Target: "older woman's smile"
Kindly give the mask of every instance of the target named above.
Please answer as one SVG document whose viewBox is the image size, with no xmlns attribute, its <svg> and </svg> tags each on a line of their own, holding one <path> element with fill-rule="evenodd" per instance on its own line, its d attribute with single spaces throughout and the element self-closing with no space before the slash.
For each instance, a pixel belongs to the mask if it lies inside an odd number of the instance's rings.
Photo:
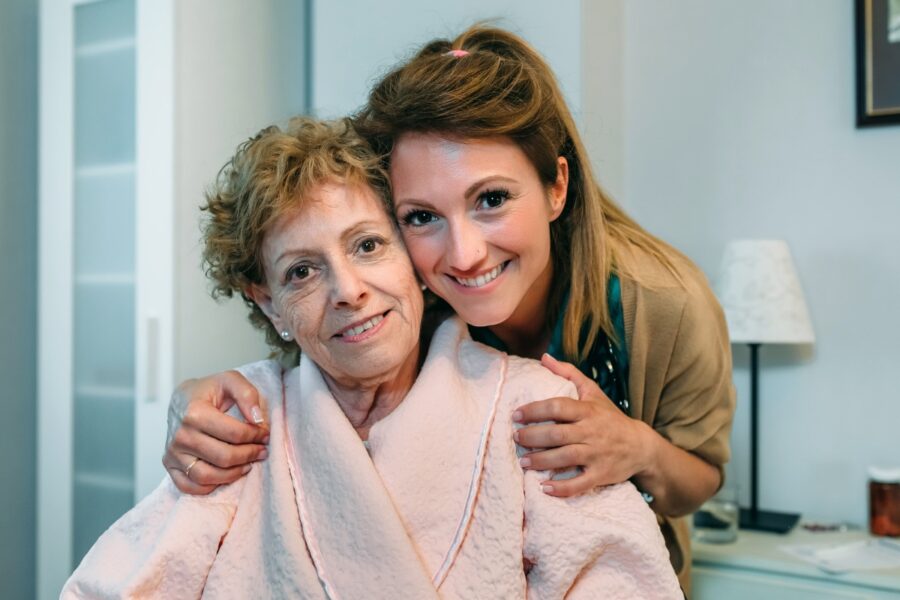
<svg viewBox="0 0 900 600">
<path fill-rule="evenodd" d="M 373 317 L 359 321 L 348 326 L 337 333 L 334 337 L 341 337 L 344 341 L 353 342 L 363 341 L 370 338 L 382 329 L 381 325 L 390 312 L 390 310 L 382 314 L 378 314 Z"/>
</svg>

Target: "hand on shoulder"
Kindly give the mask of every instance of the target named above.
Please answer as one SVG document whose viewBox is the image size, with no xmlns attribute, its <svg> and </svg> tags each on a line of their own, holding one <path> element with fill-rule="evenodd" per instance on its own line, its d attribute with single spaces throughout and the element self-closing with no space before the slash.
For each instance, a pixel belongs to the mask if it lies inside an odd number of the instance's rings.
<svg viewBox="0 0 900 600">
<path fill-rule="evenodd" d="M 264 398 L 260 397 L 255 387 L 240 373 L 232 370 L 199 379 L 184 381 L 172 394 L 168 414 L 168 434 L 163 464 L 178 489 L 187 494 L 207 494 L 220 485 L 233 482 L 249 472 L 252 463 L 267 458 L 268 425 L 265 419 L 267 412 Z M 234 406 L 238 407 L 246 422 L 224 413 Z"/>
</svg>

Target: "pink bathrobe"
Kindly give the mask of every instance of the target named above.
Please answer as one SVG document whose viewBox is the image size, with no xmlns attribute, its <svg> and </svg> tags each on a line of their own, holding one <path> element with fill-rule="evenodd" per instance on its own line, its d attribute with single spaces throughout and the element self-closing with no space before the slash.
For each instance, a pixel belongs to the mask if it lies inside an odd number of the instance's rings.
<svg viewBox="0 0 900 600">
<path fill-rule="evenodd" d="M 607 487 L 581 497 L 562 499 L 543 494 L 539 485 L 549 474 L 520 469 L 511 416 L 517 406 L 536 399 L 575 395 L 572 384 L 549 373 L 535 361 L 512 357 L 471 341 L 464 323 L 451 318 L 437 330 L 419 378 L 401 405 L 371 429 L 368 451 L 333 398 L 316 366 L 309 359 L 285 374 L 273 360 L 250 364 L 240 370 L 268 399 L 271 425 L 270 456 L 242 479 L 205 497 L 182 495 L 166 477 L 159 487 L 103 534 L 64 587 L 62 598 L 266 598 L 355 599 L 682 598 L 655 516 L 630 483 Z"/>
</svg>

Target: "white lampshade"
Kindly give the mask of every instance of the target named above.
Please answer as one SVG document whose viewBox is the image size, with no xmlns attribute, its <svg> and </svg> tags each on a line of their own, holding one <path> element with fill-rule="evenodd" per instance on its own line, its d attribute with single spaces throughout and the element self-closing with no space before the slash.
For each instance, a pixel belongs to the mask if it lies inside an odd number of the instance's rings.
<svg viewBox="0 0 900 600">
<path fill-rule="evenodd" d="M 806 303 L 787 243 L 781 240 L 736 240 L 726 246 L 716 287 L 716 292 L 726 315 L 731 342 L 736 343 L 764 343 L 801 344 L 814 342 L 815 338 Z"/>
</svg>

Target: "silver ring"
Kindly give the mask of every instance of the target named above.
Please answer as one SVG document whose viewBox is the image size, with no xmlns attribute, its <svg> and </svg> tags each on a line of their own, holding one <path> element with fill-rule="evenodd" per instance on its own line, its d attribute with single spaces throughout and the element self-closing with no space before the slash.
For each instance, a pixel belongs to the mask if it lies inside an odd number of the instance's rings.
<svg viewBox="0 0 900 600">
<path fill-rule="evenodd" d="M 200 459 L 198 458 L 200 457 L 195 457 L 193 461 L 185 468 L 183 472 L 184 472 L 185 476 L 189 478 L 189 475 L 190 471 Z"/>
</svg>

